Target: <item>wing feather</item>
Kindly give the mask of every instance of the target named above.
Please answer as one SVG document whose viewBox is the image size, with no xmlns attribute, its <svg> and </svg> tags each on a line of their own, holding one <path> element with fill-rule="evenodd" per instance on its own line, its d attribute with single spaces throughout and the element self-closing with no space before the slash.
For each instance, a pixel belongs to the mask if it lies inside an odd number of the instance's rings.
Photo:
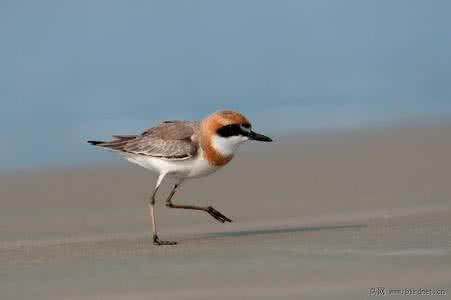
<svg viewBox="0 0 451 300">
<path fill-rule="evenodd" d="M 197 153 L 199 146 L 198 142 L 199 122 L 191 121 L 164 121 L 156 127 L 150 128 L 146 130 L 139 136 L 113 136 L 119 139 L 109 142 L 98 143 L 97 146 L 103 147 L 118 151 L 167 159 L 187 159 L 192 157 Z"/>
</svg>

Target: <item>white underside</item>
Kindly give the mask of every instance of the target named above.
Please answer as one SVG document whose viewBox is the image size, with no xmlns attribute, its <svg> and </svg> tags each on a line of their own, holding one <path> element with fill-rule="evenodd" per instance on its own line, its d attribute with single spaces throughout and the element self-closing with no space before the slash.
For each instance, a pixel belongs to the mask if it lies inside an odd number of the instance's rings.
<svg viewBox="0 0 451 300">
<path fill-rule="evenodd" d="M 154 171 L 163 176 L 159 178 L 167 176 L 174 178 L 180 182 L 186 179 L 206 176 L 218 170 L 220 167 L 212 165 L 204 158 L 202 149 L 201 148 L 195 157 L 188 159 L 173 160 L 147 156 L 134 154 L 126 154 L 126 158 L 131 162 L 139 165 L 143 167 Z M 248 140 L 248 138 L 243 136 L 234 136 L 226 138 L 215 136 L 212 139 L 212 145 L 214 149 L 224 156 L 228 156 L 233 154 L 238 149 L 239 145 Z"/>
<path fill-rule="evenodd" d="M 127 155 L 126 157 L 128 161 L 139 165 L 147 169 L 153 170 L 159 174 L 165 174 L 171 177 L 181 180 L 206 176 L 218 170 L 219 167 L 210 165 L 207 160 L 203 159 L 202 153 L 199 153 L 197 156 L 189 159 L 181 160 L 170 160 L 140 155 Z"/>
</svg>

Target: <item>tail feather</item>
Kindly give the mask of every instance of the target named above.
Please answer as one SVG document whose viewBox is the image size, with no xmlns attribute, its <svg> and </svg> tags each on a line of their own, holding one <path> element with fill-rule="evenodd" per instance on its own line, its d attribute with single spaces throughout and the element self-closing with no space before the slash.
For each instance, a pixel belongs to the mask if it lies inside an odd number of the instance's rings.
<svg viewBox="0 0 451 300">
<path fill-rule="evenodd" d="M 109 141 L 93 141 L 91 140 L 87 142 L 92 145 L 99 147 L 106 148 L 107 148 L 111 150 L 120 151 L 124 151 L 124 148 L 128 142 L 131 138 L 120 138 L 115 140 Z"/>
<path fill-rule="evenodd" d="M 113 138 L 120 140 L 129 140 L 134 139 L 138 136 L 136 135 L 113 135 Z"/>
<path fill-rule="evenodd" d="M 101 141 L 94 141 L 90 140 L 86 142 L 90 143 L 89 144 L 96 146 L 105 142 Z"/>
</svg>

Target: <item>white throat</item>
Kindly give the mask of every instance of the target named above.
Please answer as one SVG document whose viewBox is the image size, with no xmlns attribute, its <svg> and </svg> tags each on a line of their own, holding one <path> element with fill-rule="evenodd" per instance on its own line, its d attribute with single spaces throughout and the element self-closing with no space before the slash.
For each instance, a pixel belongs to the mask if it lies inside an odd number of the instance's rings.
<svg viewBox="0 0 451 300">
<path fill-rule="evenodd" d="M 242 143 L 248 140 L 248 138 L 244 136 L 235 136 L 227 137 L 227 138 L 216 135 L 214 135 L 211 140 L 213 148 L 222 155 L 225 156 L 229 156 L 235 153 L 235 152 Z"/>
</svg>

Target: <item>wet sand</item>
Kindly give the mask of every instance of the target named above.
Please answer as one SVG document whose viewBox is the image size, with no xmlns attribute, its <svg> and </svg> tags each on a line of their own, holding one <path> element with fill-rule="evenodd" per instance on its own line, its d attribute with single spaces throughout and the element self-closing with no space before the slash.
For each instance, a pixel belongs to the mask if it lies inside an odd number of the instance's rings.
<svg viewBox="0 0 451 300">
<path fill-rule="evenodd" d="M 233 220 L 231 224 L 220 224 L 206 214 L 165 208 L 161 198 L 170 191 L 167 185 L 160 192 L 160 201 L 157 207 L 157 220 L 161 238 L 179 240 L 178 246 L 153 247 L 149 230 L 147 200 L 156 179 L 152 173 L 124 162 L 120 166 L 34 172 L 0 177 L 0 299 L 302 299 L 315 297 L 321 299 L 357 299 L 374 298 L 369 295 L 371 288 L 382 287 L 389 289 L 416 288 L 447 289 L 447 299 L 451 292 L 451 126 L 369 130 L 307 136 L 291 141 L 285 137 L 280 143 L 266 144 L 254 153 L 255 144 L 241 152 L 229 166 L 208 178 L 188 182 L 174 198 L 175 202 L 211 205 Z"/>
</svg>

